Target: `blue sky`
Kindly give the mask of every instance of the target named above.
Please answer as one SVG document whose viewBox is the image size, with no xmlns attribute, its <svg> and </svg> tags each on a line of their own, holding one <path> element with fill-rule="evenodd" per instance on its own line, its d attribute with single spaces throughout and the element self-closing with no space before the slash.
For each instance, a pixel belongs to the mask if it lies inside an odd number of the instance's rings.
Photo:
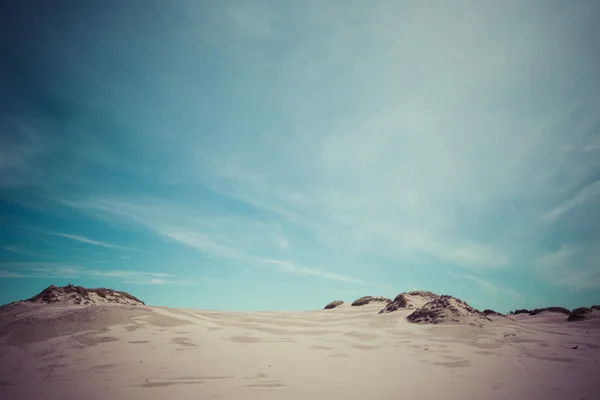
<svg viewBox="0 0 600 400">
<path fill-rule="evenodd" d="M 480 308 L 509 309 L 553 305 L 572 307 L 600 303 L 600 8 L 596 1 L 457 1 L 310 1 L 131 1 L 123 2 L 16 2 L 3 6 L 0 35 L 3 56 L 0 77 L 0 304 L 30 297 L 51 283 L 109 287 L 127 291 L 155 305 L 211 309 L 260 310 L 298 310 L 320 308 L 333 299 L 352 300 L 363 295 L 393 295 L 416 288 L 455 295 Z"/>
</svg>

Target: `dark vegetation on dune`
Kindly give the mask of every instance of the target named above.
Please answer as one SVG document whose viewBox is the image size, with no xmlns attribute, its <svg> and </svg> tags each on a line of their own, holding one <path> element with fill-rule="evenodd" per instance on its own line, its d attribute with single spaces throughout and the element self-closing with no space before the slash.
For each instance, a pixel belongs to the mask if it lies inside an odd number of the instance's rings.
<svg viewBox="0 0 600 400">
<path fill-rule="evenodd" d="M 429 291 L 417 290 L 415 291 L 406 292 L 407 295 L 415 296 L 432 297 L 432 298 L 441 296 Z"/>
<path fill-rule="evenodd" d="M 407 316 L 407 320 L 414 323 L 425 322 L 436 324 L 442 322 L 442 309 L 438 308 L 429 308 L 427 309 L 423 308 L 419 308 L 409 315 Z"/>
<path fill-rule="evenodd" d="M 383 309 L 379 311 L 379 314 L 388 313 L 395 311 L 401 308 L 407 308 L 408 304 L 407 296 L 403 293 L 395 297 L 393 301 L 389 302 Z"/>
<path fill-rule="evenodd" d="M 416 297 L 416 296 L 428 298 L 431 301 L 441 296 L 428 291 L 411 291 L 409 292 L 405 292 L 398 295 L 394 298 L 394 300 L 388 303 L 385 308 L 380 311 L 379 314 L 388 313 L 396 311 L 399 309 L 409 308 L 407 309 L 414 309 L 415 307 L 411 300 L 409 296 Z"/>
<path fill-rule="evenodd" d="M 335 308 L 344 303 L 344 302 L 340 300 L 336 300 L 329 303 L 323 308 L 326 309 L 331 309 Z"/>
<path fill-rule="evenodd" d="M 413 291 L 411 292 L 402 293 L 395 297 L 393 301 L 387 304 L 378 314 L 383 314 L 393 312 L 400 309 L 415 310 L 406 317 L 409 322 L 414 323 L 424 323 L 435 324 L 456 322 L 460 322 L 461 318 L 466 316 L 473 317 L 482 321 L 486 320 L 490 321 L 487 315 L 503 315 L 487 309 L 487 313 L 482 312 L 472 307 L 462 300 L 449 295 L 440 295 L 426 291 Z M 414 301 L 418 303 L 425 299 L 425 303 L 419 307 Z M 423 299 L 417 300 L 418 296 Z"/>
<path fill-rule="evenodd" d="M 387 298 L 381 296 L 377 297 L 371 296 L 365 296 L 355 300 L 352 304 L 352 306 L 361 306 L 369 304 L 373 302 L 383 302 L 387 303 L 391 302 L 391 300 Z"/>
<path fill-rule="evenodd" d="M 585 307 L 581 307 L 575 309 L 570 312 L 568 316 L 567 321 L 576 321 L 585 319 L 591 314 L 592 310 L 592 309 Z"/>
<path fill-rule="evenodd" d="M 537 308 L 529 312 L 529 315 L 533 316 L 538 314 L 542 312 L 547 312 L 562 313 L 568 315 L 570 314 L 570 310 L 567 309 L 563 307 L 548 307 L 544 308 Z"/>
<path fill-rule="evenodd" d="M 503 316 L 503 314 L 490 309 L 487 309 L 482 312 L 485 316 Z"/>
<path fill-rule="evenodd" d="M 382 297 L 364 296 L 354 301 L 351 306 L 362 306 L 376 301 L 388 303 L 379 311 L 379 315 L 389 313 L 402 309 L 415 310 L 406 317 L 409 322 L 418 323 L 422 322 L 436 324 L 448 321 L 458 321 L 455 317 L 465 314 L 479 317 L 483 320 L 490 320 L 489 316 L 506 317 L 506 315 L 491 309 L 480 311 L 472 307 L 462 300 L 449 295 L 440 295 L 427 291 L 412 291 L 398 294 L 393 300 Z M 600 305 L 593 305 L 589 308 L 585 307 L 578 308 L 572 311 L 564 307 L 554 306 L 531 309 L 518 309 L 509 312 L 509 315 L 525 314 L 529 316 L 533 316 L 543 313 L 557 313 L 568 315 L 567 321 L 583 320 L 591 316 L 592 311 L 596 310 L 600 311 Z M 417 307 L 412 296 L 429 297 L 428 301 L 421 307 Z M 336 301 L 328 304 L 325 308 L 327 309 L 336 307 L 344 302 Z M 457 303 L 450 303 L 452 298 Z"/>
<path fill-rule="evenodd" d="M 460 317 L 461 311 L 451 302 L 453 301 L 457 303 L 462 310 L 462 313 L 467 313 L 474 316 L 478 316 L 485 320 L 489 320 L 489 318 L 480 311 L 472 307 L 462 300 L 449 295 L 438 295 L 433 300 L 427 303 L 422 307 L 415 310 L 414 312 L 407 316 L 407 321 L 415 323 L 424 322 L 426 323 L 437 324 L 445 322 L 457 322 L 460 321 L 454 317 Z M 447 311 L 453 318 L 449 321 L 445 321 L 446 313 Z"/>
<path fill-rule="evenodd" d="M 564 307 L 555 306 L 542 308 L 537 308 L 532 310 L 522 309 L 515 310 L 510 312 L 511 315 L 526 314 L 530 316 L 534 316 L 543 312 L 561 313 L 567 315 L 567 321 L 576 321 L 585 319 L 591 316 L 592 311 L 596 310 L 600 310 L 600 306 L 594 305 L 589 308 L 585 307 L 581 307 L 571 310 Z"/>
<path fill-rule="evenodd" d="M 56 293 L 59 288 L 52 284 L 38 294 L 28 299 L 27 301 L 34 302 L 41 301 L 45 303 L 54 303 L 60 301 L 56 294 Z M 90 299 L 86 289 L 80 286 L 74 286 L 70 284 L 64 289 L 68 289 L 68 293 L 78 293 L 84 298 Z"/>
<path fill-rule="evenodd" d="M 91 288 L 89 289 L 81 286 L 69 285 L 62 287 L 51 285 L 38 294 L 26 300 L 32 302 L 36 302 L 40 301 L 46 303 L 56 303 L 60 301 L 59 294 L 62 293 L 69 295 L 74 299 L 75 304 L 80 304 L 87 305 L 91 303 L 90 294 L 94 293 L 105 299 L 110 296 L 117 296 L 126 298 L 140 303 L 144 305 L 146 304 L 134 296 L 133 296 L 128 293 L 105 288 Z"/>
</svg>

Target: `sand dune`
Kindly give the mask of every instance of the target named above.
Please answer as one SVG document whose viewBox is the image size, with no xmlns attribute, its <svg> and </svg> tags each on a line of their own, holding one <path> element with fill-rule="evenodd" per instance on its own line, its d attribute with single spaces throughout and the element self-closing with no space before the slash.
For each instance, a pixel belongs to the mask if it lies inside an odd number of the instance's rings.
<svg viewBox="0 0 600 400">
<path fill-rule="evenodd" d="M 301 312 L 224 312 L 125 305 L 65 306 L 20 302 L 0 309 L 0 398 L 4 400 L 23 399 L 211 399 L 479 399 L 596 399 L 600 389 L 600 319 L 566 322 L 562 313 L 540 313 L 536 315 L 491 316 L 485 325 L 454 324 L 426 325 L 409 323 L 407 317 L 416 310 L 406 308 L 381 314 L 382 302 L 353 307 L 346 303 L 332 309 Z"/>
<path fill-rule="evenodd" d="M 426 323 L 437 324 L 444 323 L 477 325 L 481 327 L 487 322 L 491 321 L 485 314 L 470 306 L 466 302 L 448 295 L 444 295 L 436 298 L 416 309 L 414 312 L 407 316 L 407 321 L 415 323 Z"/>
<path fill-rule="evenodd" d="M 133 296 L 127 293 L 104 288 L 96 288 L 88 289 L 81 286 L 77 286 L 71 284 L 61 287 L 51 285 L 35 296 L 25 301 L 32 303 L 67 305 L 83 305 L 87 306 L 116 304 L 135 305 L 144 305 L 144 302 Z"/>
<path fill-rule="evenodd" d="M 380 314 L 395 312 L 399 310 L 414 310 L 406 316 L 406 321 L 414 323 L 437 324 L 463 324 L 484 326 L 482 325 L 491 320 L 487 315 L 493 313 L 490 309 L 488 313 L 480 311 L 472 307 L 465 302 L 452 296 L 446 295 L 438 295 L 431 292 L 421 291 L 413 291 L 415 292 L 402 293 L 384 307 L 379 313 Z"/>
<path fill-rule="evenodd" d="M 395 297 L 394 300 L 387 304 L 386 307 L 381 310 L 380 313 L 387 313 L 395 311 L 399 309 L 416 309 L 422 307 L 426 304 L 440 297 L 440 296 L 431 292 L 423 291 L 414 291 L 410 292 L 402 293 Z"/>
</svg>

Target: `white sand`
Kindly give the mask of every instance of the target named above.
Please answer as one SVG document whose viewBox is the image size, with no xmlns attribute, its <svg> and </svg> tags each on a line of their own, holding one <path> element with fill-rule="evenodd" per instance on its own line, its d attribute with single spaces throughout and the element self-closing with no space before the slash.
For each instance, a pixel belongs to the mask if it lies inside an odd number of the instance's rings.
<svg viewBox="0 0 600 400">
<path fill-rule="evenodd" d="M 61 307 L 42 305 L 17 305 L 0 311 L 0 400 L 41 399 L 47 400 L 70 399 L 173 399 L 401 399 L 598 399 L 600 392 L 600 319 L 567 323 L 563 314 L 545 313 L 536 316 L 515 318 L 495 317 L 485 327 L 409 324 L 404 318 L 411 310 L 378 315 L 381 303 L 354 308 L 345 304 L 335 309 L 295 313 L 258 312 L 254 313 L 204 311 L 131 306 Z"/>
</svg>

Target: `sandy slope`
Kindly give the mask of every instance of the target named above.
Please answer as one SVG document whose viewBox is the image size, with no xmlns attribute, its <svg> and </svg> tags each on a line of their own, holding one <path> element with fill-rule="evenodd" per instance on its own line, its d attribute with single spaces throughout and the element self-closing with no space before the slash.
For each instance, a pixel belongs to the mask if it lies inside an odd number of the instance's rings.
<svg viewBox="0 0 600 400">
<path fill-rule="evenodd" d="M 404 310 L 378 315 L 381 304 L 352 307 L 346 304 L 334 309 L 295 313 L 257 312 L 253 313 L 204 311 L 123 305 L 86 307 L 19 304 L 0 311 L 0 399 L 112 399 L 397 399 L 597 399 L 600 392 L 600 319 L 566 324 L 563 315 L 545 313 L 528 318 L 491 317 L 493 321 L 484 327 L 410 324 L 404 319 L 412 310 Z"/>
</svg>

